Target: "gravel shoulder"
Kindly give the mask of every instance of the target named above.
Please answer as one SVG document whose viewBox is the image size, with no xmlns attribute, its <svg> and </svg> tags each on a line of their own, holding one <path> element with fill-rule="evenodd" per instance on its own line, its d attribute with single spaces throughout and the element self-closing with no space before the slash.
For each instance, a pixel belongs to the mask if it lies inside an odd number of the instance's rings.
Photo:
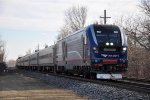
<svg viewBox="0 0 150 100">
<path fill-rule="evenodd" d="M 105 85 L 97 84 L 75 80 L 62 77 L 54 76 L 51 75 L 34 72 L 26 71 L 20 71 L 17 73 L 12 73 L 8 75 L 4 75 L 0 76 L 0 100 L 6 100 L 10 99 L 17 100 L 88 100 L 86 99 L 91 100 L 150 100 L 150 94 L 146 94 L 119 88 L 109 86 Z"/>
<path fill-rule="evenodd" d="M 85 100 L 88 98 L 79 96 L 74 92 L 73 91 L 60 88 L 54 87 L 43 82 L 32 77 L 26 76 L 25 74 L 17 73 L 12 73 L 10 74 L 0 75 L 0 100 L 13 100 L 11 99 L 16 100 Z"/>
<path fill-rule="evenodd" d="M 47 84 L 56 88 L 62 89 L 66 89 L 72 91 L 73 91 L 78 95 L 82 97 L 86 97 L 90 100 L 150 100 L 150 94 L 141 93 L 133 91 L 131 91 L 124 89 L 108 86 L 106 85 L 96 84 L 88 82 L 84 82 L 76 80 L 60 77 L 50 75 L 46 74 L 44 74 L 33 72 L 25 72 L 24 74 L 28 75 L 27 76 L 35 78 L 46 83 Z"/>
</svg>

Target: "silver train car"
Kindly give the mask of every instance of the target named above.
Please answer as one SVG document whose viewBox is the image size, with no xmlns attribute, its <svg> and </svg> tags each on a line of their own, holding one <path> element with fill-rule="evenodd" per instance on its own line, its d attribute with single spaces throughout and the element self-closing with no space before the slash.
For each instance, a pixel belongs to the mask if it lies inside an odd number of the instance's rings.
<svg viewBox="0 0 150 100">
<path fill-rule="evenodd" d="M 51 69 L 51 72 L 53 68 L 54 70 L 54 60 L 55 60 L 53 56 L 53 52 L 54 52 L 53 50 L 54 46 L 50 46 L 50 47 L 44 49 L 36 52 L 32 54 L 23 56 L 24 57 L 19 57 L 16 62 L 16 66 L 19 67 L 23 68 L 24 69 L 29 69 L 33 70 L 46 71 L 44 70 L 50 71 Z"/>
<path fill-rule="evenodd" d="M 41 72 L 43 70 L 48 71 L 52 71 L 54 68 L 54 60 L 55 62 L 53 51 L 54 53 L 54 46 L 51 46 L 49 47 L 39 51 L 38 54 L 37 59 L 38 57 L 38 66 L 42 67 L 40 68 Z"/>
</svg>

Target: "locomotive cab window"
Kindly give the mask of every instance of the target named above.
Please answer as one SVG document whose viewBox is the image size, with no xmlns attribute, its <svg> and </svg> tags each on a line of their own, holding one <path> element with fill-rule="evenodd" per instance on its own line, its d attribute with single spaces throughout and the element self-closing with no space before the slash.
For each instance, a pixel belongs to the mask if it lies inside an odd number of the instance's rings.
<svg viewBox="0 0 150 100">
<path fill-rule="evenodd" d="M 101 44 L 101 46 L 107 46 L 105 45 L 109 46 L 107 45 L 114 46 L 121 46 L 121 35 L 120 31 L 118 27 L 106 26 L 94 26 L 94 30 L 95 34 L 98 44 Z"/>
</svg>

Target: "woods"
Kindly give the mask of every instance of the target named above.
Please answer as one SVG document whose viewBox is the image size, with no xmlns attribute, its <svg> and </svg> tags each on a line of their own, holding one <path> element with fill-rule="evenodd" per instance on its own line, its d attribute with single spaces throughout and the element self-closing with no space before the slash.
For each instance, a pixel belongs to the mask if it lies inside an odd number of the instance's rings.
<svg viewBox="0 0 150 100">
<path fill-rule="evenodd" d="M 60 30 L 59 33 L 57 40 L 58 39 L 65 37 L 66 35 L 71 34 L 71 33 L 76 31 L 84 27 L 87 15 L 87 8 L 83 6 L 76 6 L 78 7 L 74 6 L 70 8 L 65 11 L 64 16 L 65 14 L 64 24 Z"/>
<path fill-rule="evenodd" d="M 127 32 L 128 38 L 128 52 L 129 62 L 128 71 L 126 75 L 128 77 L 143 78 L 150 79 L 149 77 L 150 73 L 149 74 L 150 70 L 150 1 L 148 0 L 142 0 L 138 6 L 138 8 L 142 13 L 139 15 L 135 17 L 134 16 L 127 18 L 120 18 L 117 23 L 119 26 L 123 27 L 126 32 Z"/>
<path fill-rule="evenodd" d="M 6 64 L 5 59 L 6 61 L 6 55 L 5 42 L 2 40 L 0 40 L 0 73 L 4 71 L 6 68 Z"/>
</svg>

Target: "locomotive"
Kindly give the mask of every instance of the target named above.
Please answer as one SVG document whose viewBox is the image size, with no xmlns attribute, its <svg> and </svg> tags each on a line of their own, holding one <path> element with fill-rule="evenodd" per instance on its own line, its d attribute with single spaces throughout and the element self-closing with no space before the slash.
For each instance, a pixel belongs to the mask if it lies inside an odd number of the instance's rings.
<svg viewBox="0 0 150 100">
<path fill-rule="evenodd" d="M 16 65 L 18 68 L 35 70 L 52 72 L 59 73 L 82 75 L 85 77 L 87 77 L 99 79 L 122 79 L 122 73 L 126 72 L 128 67 L 127 47 L 127 37 L 124 30 L 121 28 L 115 25 L 104 25 L 92 24 L 63 38 L 59 40 L 55 44 L 44 49 L 36 52 L 30 55 L 28 55 L 18 58 L 17 61 Z"/>
</svg>

